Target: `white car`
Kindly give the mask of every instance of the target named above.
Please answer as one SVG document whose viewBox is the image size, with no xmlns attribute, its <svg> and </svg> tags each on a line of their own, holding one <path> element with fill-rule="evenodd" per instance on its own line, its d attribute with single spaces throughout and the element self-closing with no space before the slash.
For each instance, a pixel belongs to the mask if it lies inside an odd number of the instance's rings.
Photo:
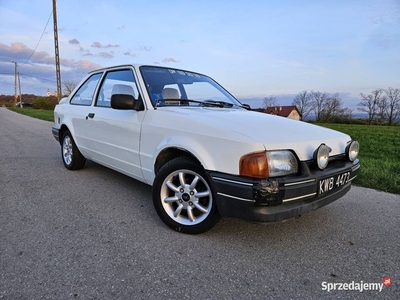
<svg viewBox="0 0 400 300">
<path fill-rule="evenodd" d="M 323 206 L 343 196 L 350 190 L 352 180 L 356 177 L 360 167 L 358 158 L 359 144 L 345 134 L 303 122 L 251 111 L 211 78 L 202 74 L 165 67 L 142 65 L 123 65 L 91 71 L 71 94 L 55 107 L 52 133 L 61 146 L 61 155 L 65 167 L 71 171 L 83 168 L 86 158 L 153 186 L 152 196 L 155 210 L 165 224 L 177 231 L 188 233 L 200 233 L 210 229 L 218 220 L 220 216 L 234 217 L 255 222 L 273 222 L 295 217 Z"/>
</svg>

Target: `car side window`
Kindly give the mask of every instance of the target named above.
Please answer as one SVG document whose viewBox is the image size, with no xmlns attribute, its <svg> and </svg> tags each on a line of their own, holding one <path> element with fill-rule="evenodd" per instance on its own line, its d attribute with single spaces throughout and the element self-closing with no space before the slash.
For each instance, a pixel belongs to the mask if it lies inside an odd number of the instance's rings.
<svg viewBox="0 0 400 300">
<path fill-rule="evenodd" d="M 98 97 L 96 102 L 96 106 L 103 107 L 111 107 L 111 96 L 114 94 L 121 94 L 132 95 L 135 99 L 139 99 L 139 94 L 137 86 L 131 69 L 126 69 L 124 70 L 120 70 L 107 72 L 106 76 L 102 83 Z"/>
<path fill-rule="evenodd" d="M 88 80 L 80 87 L 71 100 L 70 103 L 76 105 L 83 105 L 90 106 L 94 97 L 94 94 L 98 83 L 101 77 L 102 73 L 97 73 L 88 78 Z"/>
</svg>

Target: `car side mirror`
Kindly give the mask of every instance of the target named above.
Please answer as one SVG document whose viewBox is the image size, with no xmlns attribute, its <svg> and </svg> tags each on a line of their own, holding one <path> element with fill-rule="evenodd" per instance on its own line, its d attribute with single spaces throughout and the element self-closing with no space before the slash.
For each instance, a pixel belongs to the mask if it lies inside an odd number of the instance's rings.
<svg viewBox="0 0 400 300">
<path fill-rule="evenodd" d="M 143 102 L 139 99 L 135 99 L 134 96 L 125 94 L 113 94 L 111 97 L 111 106 L 113 109 L 126 110 L 143 110 L 144 106 L 143 107 Z"/>
</svg>

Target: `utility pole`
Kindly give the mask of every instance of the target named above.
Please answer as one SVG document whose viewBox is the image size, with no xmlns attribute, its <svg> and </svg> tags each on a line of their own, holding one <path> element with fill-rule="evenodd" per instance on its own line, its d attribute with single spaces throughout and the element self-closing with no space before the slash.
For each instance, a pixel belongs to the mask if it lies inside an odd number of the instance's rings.
<svg viewBox="0 0 400 300">
<path fill-rule="evenodd" d="M 14 92 L 14 104 L 16 107 L 18 95 L 17 94 L 17 62 L 13 61 L 9 61 L 12 63 L 14 63 L 15 67 L 15 77 Z"/>
<path fill-rule="evenodd" d="M 19 98 L 20 108 L 23 108 L 22 99 L 21 89 L 20 78 L 20 74 L 18 71 L 18 77 L 19 93 Z"/>
<path fill-rule="evenodd" d="M 14 93 L 14 104 L 16 107 L 17 103 L 18 96 L 17 91 L 17 81 L 18 79 L 19 93 L 19 102 L 20 108 L 24 107 L 22 105 L 21 85 L 20 84 L 20 75 L 18 70 L 18 66 L 17 62 L 13 61 L 9 61 L 13 63 L 14 63 L 15 67 L 15 76 Z"/>
<path fill-rule="evenodd" d="M 54 34 L 55 54 L 56 69 L 57 87 L 57 97 L 60 102 L 61 96 L 61 84 L 60 65 L 59 55 L 58 40 L 58 34 L 57 21 L 56 4 L 56 0 L 53 0 L 53 12 L 54 30 Z"/>
</svg>

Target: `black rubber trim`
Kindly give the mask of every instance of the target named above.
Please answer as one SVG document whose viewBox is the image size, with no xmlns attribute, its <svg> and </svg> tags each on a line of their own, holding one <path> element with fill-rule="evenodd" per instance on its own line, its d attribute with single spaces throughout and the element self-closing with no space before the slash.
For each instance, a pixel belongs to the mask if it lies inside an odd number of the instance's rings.
<svg viewBox="0 0 400 300">
<path fill-rule="evenodd" d="M 53 126 L 52 129 L 52 133 L 55 139 L 59 142 L 60 142 L 59 134 L 59 130 L 58 128 Z"/>
</svg>

